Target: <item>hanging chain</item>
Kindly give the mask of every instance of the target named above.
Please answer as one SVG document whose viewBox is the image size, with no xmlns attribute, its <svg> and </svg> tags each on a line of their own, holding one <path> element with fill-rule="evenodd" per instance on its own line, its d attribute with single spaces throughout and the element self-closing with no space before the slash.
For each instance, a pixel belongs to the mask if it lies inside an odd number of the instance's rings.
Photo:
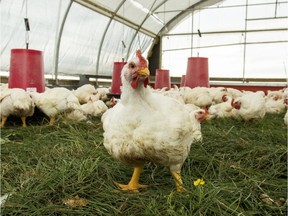
<svg viewBox="0 0 288 216">
<path fill-rule="evenodd" d="M 28 17 L 28 0 L 26 0 L 25 3 L 26 4 L 25 7 L 26 5 L 25 12 L 25 16 L 24 20 L 26 31 L 25 35 L 25 39 L 26 49 L 30 48 L 29 47 L 29 33 L 30 29 Z"/>
<path fill-rule="evenodd" d="M 124 56 L 125 56 L 124 52 L 126 48 L 125 39 L 124 41 L 125 37 L 125 31 L 124 27 L 125 28 L 124 24 L 122 24 L 122 35 L 123 37 L 121 43 L 122 41 L 122 62 L 126 61 L 125 60 Z M 125 4 L 123 4 L 122 8 L 123 18 L 125 18 Z"/>
</svg>

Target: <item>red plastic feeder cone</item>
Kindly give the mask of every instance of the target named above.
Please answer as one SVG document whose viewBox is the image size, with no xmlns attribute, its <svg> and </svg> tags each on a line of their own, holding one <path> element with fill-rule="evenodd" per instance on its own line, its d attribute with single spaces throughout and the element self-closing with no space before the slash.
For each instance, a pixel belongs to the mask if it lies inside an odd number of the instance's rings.
<svg viewBox="0 0 288 216">
<path fill-rule="evenodd" d="M 114 62 L 114 65 L 112 79 L 111 90 L 111 94 L 121 94 L 121 88 L 120 88 L 122 84 L 121 79 L 121 73 L 123 66 L 128 62 Z"/>
<path fill-rule="evenodd" d="M 161 89 L 165 87 L 167 87 L 169 90 L 171 87 L 170 74 L 169 70 L 161 69 L 156 69 L 155 84 L 155 89 Z"/>
<path fill-rule="evenodd" d="M 189 58 L 188 59 L 187 70 L 185 80 L 185 86 L 187 86 L 191 88 L 198 87 L 210 87 L 209 83 L 208 64 L 208 58 L 200 57 L 191 57 Z"/>
<path fill-rule="evenodd" d="M 180 85 L 180 87 L 184 87 L 185 85 L 185 79 L 186 75 L 182 75 Z"/>
<path fill-rule="evenodd" d="M 10 65 L 8 83 L 8 88 L 21 88 L 27 91 L 36 91 L 40 93 L 45 91 L 44 67 L 42 51 L 27 49 L 11 49 Z"/>
</svg>

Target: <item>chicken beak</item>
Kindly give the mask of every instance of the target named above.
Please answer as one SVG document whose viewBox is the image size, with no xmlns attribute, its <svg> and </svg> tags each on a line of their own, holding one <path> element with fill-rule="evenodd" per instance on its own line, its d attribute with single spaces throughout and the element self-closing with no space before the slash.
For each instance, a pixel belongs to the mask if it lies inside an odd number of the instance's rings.
<svg viewBox="0 0 288 216">
<path fill-rule="evenodd" d="M 141 69 L 136 72 L 137 74 L 137 75 L 133 80 L 131 84 L 132 88 L 135 89 L 137 88 L 140 77 L 143 79 L 144 77 L 144 81 L 143 83 L 145 88 L 146 88 L 149 82 L 149 78 L 148 78 L 150 74 L 150 72 L 148 68 L 146 67 L 145 67 Z"/>
<path fill-rule="evenodd" d="M 142 69 L 138 71 L 137 70 L 137 74 L 144 77 L 148 77 L 150 74 L 150 72 L 148 68 L 146 67 Z"/>
<path fill-rule="evenodd" d="M 211 116 L 209 112 L 208 111 L 205 115 L 205 120 L 210 120 L 211 118 Z"/>
</svg>

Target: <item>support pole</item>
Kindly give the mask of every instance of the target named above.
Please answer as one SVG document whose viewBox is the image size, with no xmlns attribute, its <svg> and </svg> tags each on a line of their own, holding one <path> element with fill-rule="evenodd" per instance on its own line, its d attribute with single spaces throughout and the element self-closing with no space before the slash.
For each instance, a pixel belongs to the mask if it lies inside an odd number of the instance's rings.
<svg viewBox="0 0 288 216">
<path fill-rule="evenodd" d="M 65 23 L 71 7 L 73 2 L 74 1 L 70 0 L 70 2 L 65 12 L 64 17 L 61 24 L 58 37 L 57 40 L 56 50 L 55 57 L 54 71 L 55 75 L 55 85 L 57 86 L 59 85 L 58 78 L 58 71 L 59 55 L 60 45 L 63 32 L 64 26 Z"/>
<path fill-rule="evenodd" d="M 246 47 L 247 43 L 246 45 L 247 39 L 247 25 L 248 9 L 248 0 L 246 0 L 246 5 L 245 20 L 245 25 L 244 40 L 244 44 L 243 59 L 243 70 L 242 74 L 243 73 L 242 80 L 243 84 L 245 82 L 245 78 L 246 62 Z"/>
</svg>

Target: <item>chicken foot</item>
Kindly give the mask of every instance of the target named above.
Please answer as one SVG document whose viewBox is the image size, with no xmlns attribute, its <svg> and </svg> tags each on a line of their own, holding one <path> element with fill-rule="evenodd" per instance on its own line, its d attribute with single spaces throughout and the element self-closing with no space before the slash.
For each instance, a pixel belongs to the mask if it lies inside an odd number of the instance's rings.
<svg viewBox="0 0 288 216">
<path fill-rule="evenodd" d="M 135 167 L 134 170 L 132 177 L 129 183 L 126 185 L 115 182 L 114 183 L 123 190 L 126 191 L 126 190 L 130 191 L 139 192 L 138 189 L 143 188 L 149 187 L 147 186 L 149 185 L 145 185 L 139 184 L 140 173 L 142 172 L 144 166 L 138 166 L 140 167 Z"/>
<path fill-rule="evenodd" d="M 172 172 L 171 173 L 174 178 L 175 178 L 175 182 L 177 190 L 177 192 L 181 192 L 185 191 L 185 188 L 183 186 L 183 182 L 181 177 L 180 172 L 174 171 Z"/>
</svg>

